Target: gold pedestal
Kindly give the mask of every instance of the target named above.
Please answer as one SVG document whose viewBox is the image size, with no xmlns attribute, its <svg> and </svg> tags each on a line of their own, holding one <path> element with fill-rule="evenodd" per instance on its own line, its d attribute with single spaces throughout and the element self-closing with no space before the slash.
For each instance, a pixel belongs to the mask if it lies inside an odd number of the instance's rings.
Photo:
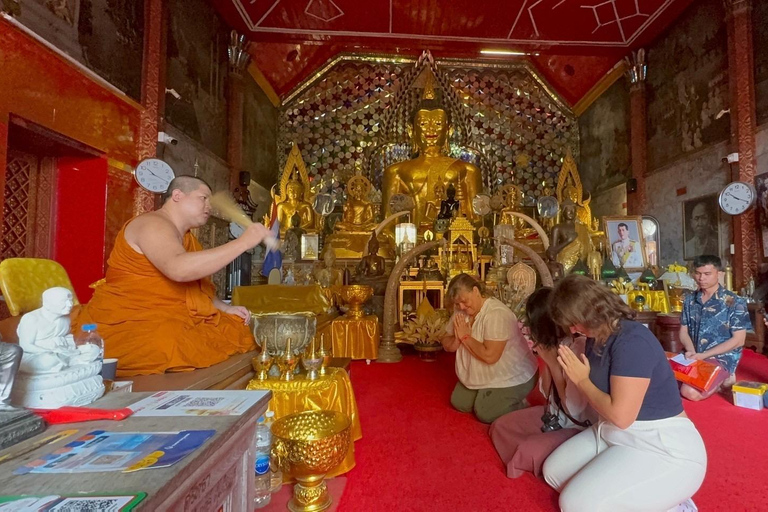
<svg viewBox="0 0 768 512">
<path fill-rule="evenodd" d="M 326 244 L 330 244 L 333 248 L 338 259 L 360 259 L 367 254 L 367 244 L 371 237 L 371 232 L 342 232 L 338 231 L 330 235 L 326 238 Z M 378 236 L 379 246 L 378 255 L 390 261 L 395 259 L 395 251 L 391 243 L 390 238 L 384 235 Z"/>
<path fill-rule="evenodd" d="M 289 511 L 297 512 L 317 512 L 330 508 L 332 500 L 324 480 L 325 474 L 340 464 L 351 443 L 350 429 L 351 425 L 350 418 L 344 414 L 334 411 L 323 410 L 304 412 L 290 415 L 277 420 L 272 428 L 274 438 L 272 453 L 281 469 L 293 474 L 297 481 L 294 487 L 293 497 L 288 504 Z"/>
<path fill-rule="evenodd" d="M 364 317 L 364 313 L 361 306 L 373 296 L 373 290 L 370 286 L 360 285 L 347 285 L 339 288 L 339 294 L 344 303 L 348 305 L 349 309 L 345 316 L 357 319 Z"/>
</svg>

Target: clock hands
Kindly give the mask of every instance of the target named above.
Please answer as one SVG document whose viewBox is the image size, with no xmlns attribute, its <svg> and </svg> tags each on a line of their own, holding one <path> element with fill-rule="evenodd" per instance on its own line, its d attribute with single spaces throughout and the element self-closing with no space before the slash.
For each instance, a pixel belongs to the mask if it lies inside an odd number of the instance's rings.
<svg viewBox="0 0 768 512">
<path fill-rule="evenodd" d="M 738 197 L 729 192 L 727 192 L 727 195 L 731 196 L 733 198 L 742 202 L 748 203 L 750 202 L 746 200 Z"/>
</svg>

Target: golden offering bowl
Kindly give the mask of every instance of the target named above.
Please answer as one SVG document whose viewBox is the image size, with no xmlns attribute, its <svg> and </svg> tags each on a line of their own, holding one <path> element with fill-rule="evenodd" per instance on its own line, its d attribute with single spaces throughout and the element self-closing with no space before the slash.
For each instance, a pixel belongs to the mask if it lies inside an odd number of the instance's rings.
<svg viewBox="0 0 768 512">
<path fill-rule="evenodd" d="M 272 429 L 273 440 L 272 455 L 281 469 L 293 475 L 297 481 L 294 487 L 293 497 L 288 504 L 288 509 L 294 512 L 319 512 L 330 507 L 332 500 L 324 480 L 324 475 L 340 464 L 345 458 L 351 441 L 350 432 L 351 423 L 348 416 L 339 412 L 323 410 L 302 412 L 282 417 L 273 424 Z"/>
<path fill-rule="evenodd" d="M 352 318 L 361 318 L 363 315 L 362 305 L 372 297 L 373 293 L 373 288 L 365 285 L 346 285 L 339 288 L 339 294 L 342 299 L 349 307 L 347 315 Z"/>
<path fill-rule="evenodd" d="M 268 373 L 273 364 L 273 358 L 266 349 L 262 349 L 262 352 L 257 356 L 252 359 L 252 366 L 255 372 L 257 373 L 256 378 L 259 380 L 267 380 L 269 377 Z"/>
</svg>

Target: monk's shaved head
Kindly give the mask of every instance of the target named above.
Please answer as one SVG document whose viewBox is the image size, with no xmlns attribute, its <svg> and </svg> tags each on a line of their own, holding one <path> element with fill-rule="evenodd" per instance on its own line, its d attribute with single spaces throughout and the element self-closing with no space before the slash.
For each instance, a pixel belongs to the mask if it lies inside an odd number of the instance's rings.
<svg viewBox="0 0 768 512">
<path fill-rule="evenodd" d="M 209 184 L 202 179 L 197 177 L 185 175 L 181 175 L 174 178 L 170 183 L 166 192 L 162 196 L 163 204 L 171 197 L 174 190 L 178 190 L 185 194 L 188 194 L 198 189 L 202 185 L 206 186 L 209 190 L 212 190 Z"/>
</svg>

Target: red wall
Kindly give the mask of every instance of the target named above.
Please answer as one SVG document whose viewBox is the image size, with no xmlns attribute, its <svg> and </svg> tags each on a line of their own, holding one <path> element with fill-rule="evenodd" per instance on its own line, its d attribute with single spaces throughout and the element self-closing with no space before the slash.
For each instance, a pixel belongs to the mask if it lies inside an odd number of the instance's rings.
<svg viewBox="0 0 768 512">
<path fill-rule="evenodd" d="M 92 293 L 89 285 L 103 277 L 105 265 L 104 243 L 105 239 L 105 216 L 108 167 L 106 158 L 74 158 L 70 157 L 57 159 L 57 180 L 54 221 L 53 258 L 67 270 L 79 300 L 84 303 L 90 300 Z"/>
</svg>

